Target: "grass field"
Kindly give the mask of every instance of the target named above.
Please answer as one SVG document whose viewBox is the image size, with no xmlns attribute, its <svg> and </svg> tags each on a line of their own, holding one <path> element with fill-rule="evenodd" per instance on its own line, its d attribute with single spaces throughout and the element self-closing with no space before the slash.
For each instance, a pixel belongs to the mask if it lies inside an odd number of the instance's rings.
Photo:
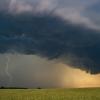
<svg viewBox="0 0 100 100">
<path fill-rule="evenodd" d="M 2 89 L 4 90 L 0 89 L 0 100 L 100 100 L 100 88 L 94 88 L 90 89 Z"/>
</svg>

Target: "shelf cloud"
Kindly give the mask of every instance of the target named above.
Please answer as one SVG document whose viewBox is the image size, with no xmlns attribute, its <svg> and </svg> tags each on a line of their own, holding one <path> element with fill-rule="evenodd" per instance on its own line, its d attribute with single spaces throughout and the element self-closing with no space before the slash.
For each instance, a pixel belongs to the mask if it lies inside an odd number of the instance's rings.
<svg viewBox="0 0 100 100">
<path fill-rule="evenodd" d="M 15 16 L 7 13 L 0 13 L 0 52 L 1 54 L 8 53 L 12 53 L 17 52 L 22 54 L 33 55 L 33 54 L 48 58 L 49 59 L 53 60 L 54 59 L 61 59 L 61 61 L 75 67 L 75 68 L 79 68 L 78 67 L 89 72 L 93 74 L 99 73 L 100 71 L 100 64 L 99 60 L 100 56 L 100 45 L 99 47 L 100 41 L 100 31 L 95 29 L 90 28 L 86 26 L 83 24 L 74 24 L 68 20 L 65 20 L 58 16 L 51 14 L 44 13 L 42 14 L 38 13 L 38 14 L 23 13 Z"/>
<path fill-rule="evenodd" d="M 96 20 L 94 19 L 93 22 L 89 16 L 85 16 L 85 13 L 87 8 L 92 6 L 97 3 L 98 3 L 98 0 L 86 0 L 88 1 L 76 0 L 75 2 L 71 0 L 63 0 L 62 2 L 59 0 L 1 0 L 0 3 L 0 53 L 3 54 L 8 53 L 12 53 L 16 52 L 21 54 L 34 55 L 34 54 L 39 56 L 48 58 L 50 60 L 57 59 L 64 63 L 65 63 L 72 66 L 76 68 L 79 68 L 91 73 L 94 74 L 100 73 L 100 60 L 99 62 L 100 56 L 100 26 L 94 22 Z"/>
</svg>

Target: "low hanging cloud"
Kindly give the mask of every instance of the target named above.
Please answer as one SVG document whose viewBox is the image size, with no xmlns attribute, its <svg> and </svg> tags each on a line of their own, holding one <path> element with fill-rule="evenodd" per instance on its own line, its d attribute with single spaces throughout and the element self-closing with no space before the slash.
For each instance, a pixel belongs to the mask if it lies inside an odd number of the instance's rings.
<svg viewBox="0 0 100 100">
<path fill-rule="evenodd" d="M 23 13 L 15 16 L 7 13 L 0 13 L 0 52 L 1 54 L 8 53 L 12 53 L 17 52 L 22 54 L 33 55 L 33 54 L 48 58 L 50 60 L 57 59 L 74 67 L 82 69 L 93 74 L 96 74 L 100 72 L 100 60 L 99 62 L 100 56 L 100 31 L 90 28 L 89 28 L 82 24 L 78 25 L 79 24 L 74 24 L 71 22 L 67 20 L 65 20 L 61 18 L 56 15 L 52 14 L 31 14 Z"/>
<path fill-rule="evenodd" d="M 100 73 L 100 61 L 99 63 L 100 55 L 100 45 L 99 47 L 100 41 L 100 29 L 99 25 L 95 23 L 95 18 L 94 18 L 93 22 L 89 16 L 84 16 L 85 11 L 86 13 L 86 8 L 91 7 L 94 3 L 98 3 L 98 0 L 89 0 L 83 1 L 79 0 L 75 0 L 75 2 L 72 0 L 62 0 L 62 2 L 59 0 L 1 0 L 0 3 L 0 52 L 1 54 L 8 53 L 12 53 L 17 52 L 22 54 L 33 55 L 33 54 L 48 58 L 49 59 L 57 59 L 64 63 L 68 64 L 76 68 L 80 68 L 89 72 L 93 74 L 95 74 Z"/>
</svg>

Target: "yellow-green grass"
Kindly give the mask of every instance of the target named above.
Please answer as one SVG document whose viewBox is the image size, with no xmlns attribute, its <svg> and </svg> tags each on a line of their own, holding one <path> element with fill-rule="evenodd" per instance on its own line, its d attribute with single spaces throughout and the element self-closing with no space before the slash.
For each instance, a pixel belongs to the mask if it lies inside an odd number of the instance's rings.
<svg viewBox="0 0 100 100">
<path fill-rule="evenodd" d="M 0 89 L 0 100 L 100 100 L 100 88 L 93 88 L 89 89 L 87 88 L 85 89 Z"/>
</svg>

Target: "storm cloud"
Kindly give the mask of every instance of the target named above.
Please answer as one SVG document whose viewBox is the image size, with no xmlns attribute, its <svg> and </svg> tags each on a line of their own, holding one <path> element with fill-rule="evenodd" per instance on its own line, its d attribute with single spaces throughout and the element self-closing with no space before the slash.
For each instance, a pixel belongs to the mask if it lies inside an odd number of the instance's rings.
<svg viewBox="0 0 100 100">
<path fill-rule="evenodd" d="M 84 14 L 88 13 L 88 14 L 91 12 L 86 9 L 90 7 L 93 5 L 94 5 L 100 1 L 96 0 L 83 0 L 85 1 L 79 0 L 74 0 L 76 1 L 70 0 L 61 0 L 63 1 L 59 0 L 1 0 L 0 3 L 0 11 L 9 13 L 15 15 L 23 13 L 33 13 L 31 14 L 36 13 L 50 13 L 50 12 L 60 16 L 61 17 L 65 19 L 69 20 L 74 23 L 89 25 L 87 26 L 90 27 L 97 29 L 100 29 L 100 27 L 94 22 L 96 18 L 92 20 L 90 17 L 90 15 L 87 16 Z"/>
<path fill-rule="evenodd" d="M 1 54 L 8 53 L 12 53 L 17 52 L 23 54 L 32 55 L 34 54 L 39 56 L 48 58 L 50 60 L 57 59 L 64 63 L 65 63 L 74 67 L 75 68 L 80 68 L 89 72 L 93 74 L 96 74 L 100 72 L 100 60 L 99 62 L 100 56 L 100 31 L 90 28 L 87 26 L 83 24 L 74 24 L 71 22 L 67 20 L 65 20 L 58 16 L 54 14 L 50 13 L 39 13 L 35 14 L 27 13 L 22 13 L 15 16 L 8 13 L 5 13 L 1 12 L 0 15 L 0 52 Z"/>
</svg>

